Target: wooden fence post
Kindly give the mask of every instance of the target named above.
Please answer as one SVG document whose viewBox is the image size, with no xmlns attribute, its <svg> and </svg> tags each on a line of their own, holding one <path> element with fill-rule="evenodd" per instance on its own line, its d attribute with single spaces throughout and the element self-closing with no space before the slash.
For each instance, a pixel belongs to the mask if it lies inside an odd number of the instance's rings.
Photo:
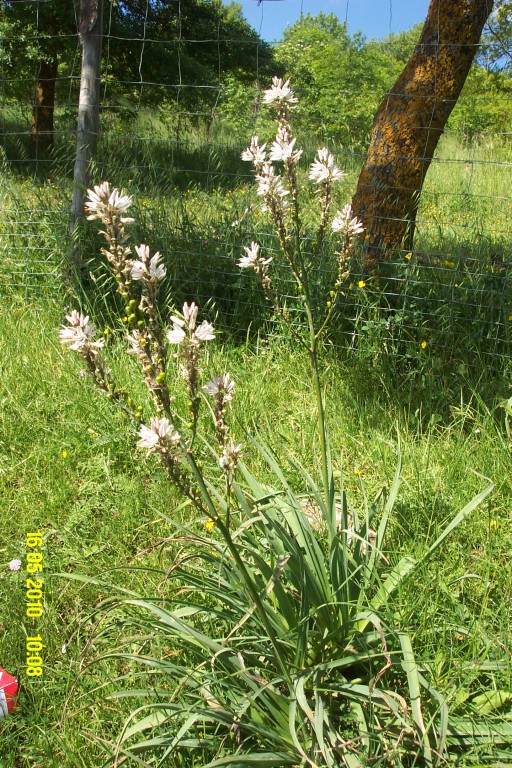
<svg viewBox="0 0 512 768">
<path fill-rule="evenodd" d="M 80 0 L 80 20 L 79 33 L 82 46 L 82 58 L 80 91 L 78 111 L 76 153 L 74 171 L 70 230 L 72 237 L 82 216 L 86 190 L 89 185 L 90 161 L 95 153 L 99 128 L 100 73 L 102 42 L 103 0 Z M 72 238 L 71 253 L 72 266 L 79 271 L 81 266 L 78 249 Z"/>
</svg>

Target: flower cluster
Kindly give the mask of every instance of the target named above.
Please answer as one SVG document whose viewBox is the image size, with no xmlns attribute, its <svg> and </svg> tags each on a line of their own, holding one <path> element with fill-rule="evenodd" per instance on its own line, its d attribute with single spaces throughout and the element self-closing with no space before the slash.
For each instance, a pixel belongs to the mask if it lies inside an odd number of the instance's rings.
<svg viewBox="0 0 512 768">
<path fill-rule="evenodd" d="M 273 105 L 280 107 L 284 105 L 291 105 L 297 103 L 297 99 L 289 86 L 290 81 L 283 82 L 281 78 L 274 76 L 272 80 L 272 87 L 264 92 L 264 101 L 266 104 Z"/>
<path fill-rule="evenodd" d="M 124 194 L 117 189 L 110 190 L 110 186 L 108 182 L 103 182 L 102 184 L 87 191 L 88 197 L 85 203 L 85 209 L 88 214 L 87 220 L 99 220 L 103 222 L 119 216 L 123 224 L 129 223 L 133 223 L 134 220 L 123 216 L 130 206 L 132 202 L 131 196 Z"/>
<path fill-rule="evenodd" d="M 277 162 L 281 161 L 287 163 L 292 162 L 290 163 L 296 164 L 300 159 L 303 153 L 303 150 L 295 150 L 296 137 L 291 139 L 287 125 L 279 126 L 275 141 L 274 141 L 270 150 L 269 159 L 273 162 Z"/>
<path fill-rule="evenodd" d="M 252 162 L 257 172 L 260 172 L 262 165 L 267 162 L 266 149 L 266 143 L 259 147 L 258 136 L 253 136 L 249 147 L 243 151 L 241 157 L 243 161 Z"/>
<path fill-rule="evenodd" d="M 181 369 L 182 375 L 186 385 L 189 399 L 189 406 L 192 429 L 194 435 L 196 430 L 200 404 L 199 369 L 199 360 L 203 343 L 215 339 L 215 332 L 213 326 L 205 320 L 197 326 L 198 307 L 193 301 L 191 304 L 185 303 L 182 310 L 182 316 L 175 315 L 171 317 L 172 329 L 165 334 L 169 343 L 178 346 L 183 362 Z"/>
<path fill-rule="evenodd" d="M 299 184 L 297 176 L 297 167 L 303 151 L 296 148 L 296 139 L 292 136 L 288 110 L 297 102 L 288 81 L 274 77 L 271 88 L 264 92 L 264 102 L 278 109 L 278 125 L 276 137 L 268 151 L 266 143 L 260 146 L 257 135 L 252 137 L 250 146 L 242 152 L 242 159 L 253 164 L 258 196 L 262 198 L 261 210 L 268 213 L 273 224 L 279 243 L 281 253 L 290 268 L 297 284 L 297 291 L 305 301 L 309 301 L 307 265 L 320 258 L 323 244 L 329 230 L 339 236 L 340 245 L 337 251 L 338 263 L 337 278 L 326 303 L 326 314 L 314 334 L 315 338 L 322 332 L 331 315 L 344 279 L 348 276 L 349 261 L 354 249 L 356 239 L 363 231 L 363 225 L 353 214 L 349 203 L 332 218 L 331 207 L 333 185 L 347 175 L 337 167 L 334 156 L 324 147 L 318 150 L 309 170 L 309 179 L 317 184 L 317 193 L 320 211 L 319 222 L 313 247 L 313 259 L 302 254 L 303 235 L 305 227 L 302 221 L 299 199 Z M 254 269 L 261 282 L 267 299 L 272 299 L 276 312 L 282 316 L 288 315 L 280 307 L 279 298 L 276 292 L 272 292 L 269 271 L 270 258 L 266 259 L 261 256 L 259 243 L 254 242 L 244 248 L 246 254 L 238 262 L 238 267 Z M 277 172 L 273 163 L 282 163 L 282 173 Z"/>
<path fill-rule="evenodd" d="M 193 301 L 191 304 L 185 303 L 183 306 L 183 317 L 174 316 L 170 317 L 173 324 L 172 330 L 167 333 L 167 338 L 170 343 L 179 345 L 187 342 L 192 347 L 200 347 L 204 342 L 215 339 L 215 334 L 213 326 L 205 320 L 196 328 L 196 322 L 198 311 L 198 307 Z"/>
<path fill-rule="evenodd" d="M 140 439 L 136 446 L 147 450 L 148 454 L 157 450 L 166 451 L 171 447 L 172 449 L 180 443 L 181 437 L 172 424 L 166 417 L 161 418 L 155 418 L 151 419 L 149 427 L 141 425 L 139 432 Z"/>
<path fill-rule="evenodd" d="M 62 327 L 59 333 L 59 337 L 63 345 L 67 346 L 72 350 L 77 351 L 81 350 L 85 353 L 96 355 L 99 350 L 104 346 L 104 339 L 102 338 L 93 341 L 95 333 L 95 328 L 93 324 L 89 323 L 89 316 L 81 314 L 77 310 L 73 310 L 66 318 L 68 325 Z"/>
<path fill-rule="evenodd" d="M 224 450 L 226 446 L 228 434 L 228 428 L 226 420 L 226 412 L 228 404 L 232 399 L 235 386 L 234 382 L 231 378 L 229 373 L 218 376 L 214 375 L 210 381 L 203 387 L 203 391 L 207 394 L 214 397 L 214 402 L 215 424 L 217 434 L 222 450 Z"/>
<path fill-rule="evenodd" d="M 341 171 L 335 164 L 333 155 L 328 152 L 327 148 L 317 149 L 317 156 L 314 162 L 311 164 L 309 177 L 311 181 L 315 181 L 320 184 L 330 182 L 337 182 L 347 174 Z"/>
<path fill-rule="evenodd" d="M 129 291 L 129 285 L 131 278 L 131 250 L 126 244 L 128 240 L 124 225 L 133 223 L 134 219 L 124 215 L 132 203 L 132 197 L 116 189 L 111 190 L 108 182 L 104 182 L 87 191 L 88 196 L 85 202 L 85 210 L 88 214 L 88 220 L 99 220 L 105 228 L 101 232 L 105 237 L 108 247 L 101 249 L 103 254 L 112 266 L 118 285 L 118 291 L 123 298 L 127 298 Z"/>
<path fill-rule="evenodd" d="M 131 262 L 130 272 L 133 280 L 145 282 L 153 281 L 155 282 L 165 277 L 166 271 L 164 266 L 160 263 L 161 257 L 159 252 L 155 253 L 150 259 L 150 251 L 148 245 L 142 244 L 134 248 L 139 258 Z"/>
<path fill-rule="evenodd" d="M 363 233 L 364 227 L 361 221 L 357 217 L 352 215 L 353 213 L 352 208 L 350 204 L 346 204 L 342 211 L 338 211 L 332 223 L 332 230 L 337 233 L 353 242 L 357 236 Z"/>
</svg>

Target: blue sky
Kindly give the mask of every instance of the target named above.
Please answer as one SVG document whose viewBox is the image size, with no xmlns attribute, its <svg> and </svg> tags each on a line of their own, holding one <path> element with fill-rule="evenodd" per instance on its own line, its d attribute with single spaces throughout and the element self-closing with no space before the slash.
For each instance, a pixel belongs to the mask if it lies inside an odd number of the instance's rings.
<svg viewBox="0 0 512 768">
<path fill-rule="evenodd" d="M 285 28 L 300 18 L 301 12 L 316 15 L 321 11 L 335 14 L 343 21 L 347 21 L 349 33 L 361 31 L 369 38 L 381 38 L 392 32 L 398 32 L 409 28 L 414 24 L 425 19 L 430 0 L 262 0 L 260 5 L 257 0 L 237 0 L 242 4 L 244 14 L 250 25 L 258 31 L 262 38 L 270 42 L 280 39 Z"/>
</svg>

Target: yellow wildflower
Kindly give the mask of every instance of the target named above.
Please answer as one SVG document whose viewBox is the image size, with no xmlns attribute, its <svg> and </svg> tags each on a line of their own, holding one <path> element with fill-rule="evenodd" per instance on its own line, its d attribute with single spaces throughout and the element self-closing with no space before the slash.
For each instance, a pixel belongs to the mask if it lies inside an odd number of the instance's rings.
<svg viewBox="0 0 512 768">
<path fill-rule="evenodd" d="M 423 340 L 421 343 L 421 348 L 424 349 L 427 347 L 427 341 Z"/>
<path fill-rule="evenodd" d="M 211 531 L 214 528 L 215 524 L 214 520 L 210 519 L 208 519 L 205 523 L 205 527 L 207 531 Z"/>
<path fill-rule="evenodd" d="M 361 289 L 365 287 L 366 285 L 365 281 L 363 280 L 359 280 L 358 283 L 358 287 Z"/>
<path fill-rule="evenodd" d="M 413 253 L 409 252 L 405 254 L 405 258 L 406 260 L 410 260 L 412 258 L 412 254 Z"/>
<path fill-rule="evenodd" d="M 62 450 L 61 453 L 61 455 L 63 459 L 67 458 L 68 454 L 69 453 L 65 450 Z"/>
</svg>

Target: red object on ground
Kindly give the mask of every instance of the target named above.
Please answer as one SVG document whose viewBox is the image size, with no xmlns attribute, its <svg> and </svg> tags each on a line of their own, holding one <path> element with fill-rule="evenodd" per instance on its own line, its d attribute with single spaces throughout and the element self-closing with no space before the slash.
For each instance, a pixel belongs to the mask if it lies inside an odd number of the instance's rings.
<svg viewBox="0 0 512 768">
<path fill-rule="evenodd" d="M 15 698 L 18 688 L 18 681 L 1 667 L 0 668 L 0 718 L 6 716 L 12 712 L 15 706 Z"/>
</svg>

